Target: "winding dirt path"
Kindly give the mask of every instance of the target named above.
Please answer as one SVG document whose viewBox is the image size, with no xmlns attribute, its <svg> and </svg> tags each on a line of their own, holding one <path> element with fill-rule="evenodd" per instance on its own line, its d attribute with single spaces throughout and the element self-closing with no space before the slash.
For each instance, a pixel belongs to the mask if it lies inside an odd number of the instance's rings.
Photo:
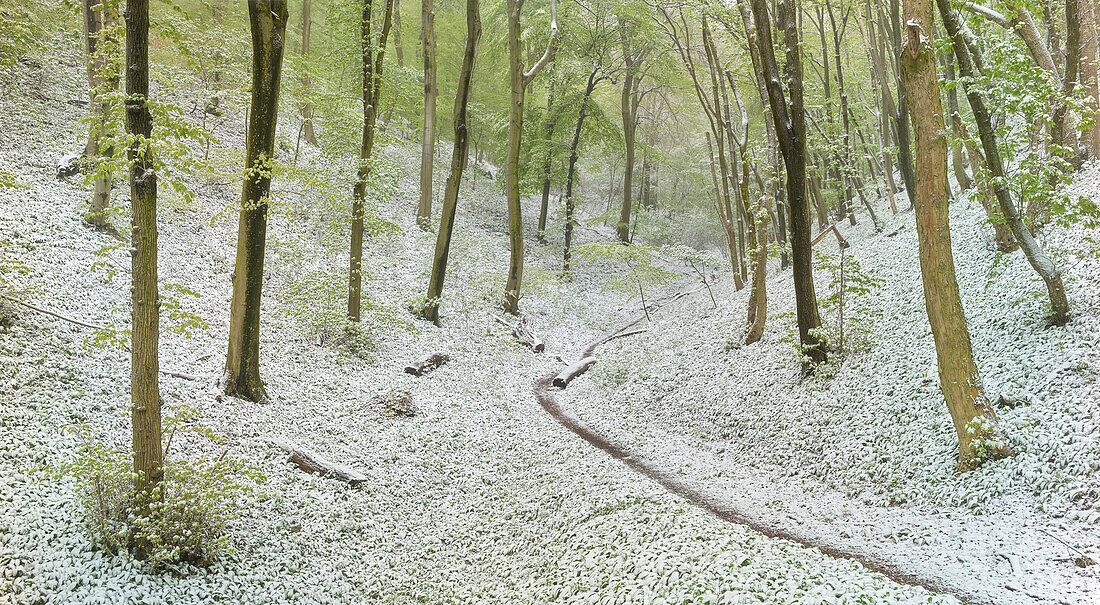
<svg viewBox="0 0 1100 605">
<path fill-rule="evenodd" d="M 934 593 L 953 597 L 968 605 L 996 605 L 1026 603 L 1070 603 L 1062 598 L 1031 594 L 1018 588 L 1008 588 L 991 585 L 975 589 L 952 581 L 950 577 L 929 577 L 919 573 L 902 560 L 842 546 L 826 538 L 808 535 L 793 528 L 762 518 L 749 510 L 732 505 L 713 494 L 676 476 L 672 472 L 646 460 L 587 424 L 559 402 L 556 394 L 562 390 L 552 386 L 554 373 L 537 380 L 534 391 L 537 401 L 555 420 L 596 448 L 605 452 L 635 471 L 697 507 L 725 521 L 738 524 L 771 538 L 784 539 L 821 552 L 833 558 L 852 560 L 898 583 L 922 588 Z M 598 347 L 618 337 L 628 335 L 627 331 L 645 319 L 643 315 L 587 345 L 580 354 L 580 358 L 591 356 Z M 698 290 L 686 291 L 652 305 L 650 311 L 693 293 Z"/>
</svg>

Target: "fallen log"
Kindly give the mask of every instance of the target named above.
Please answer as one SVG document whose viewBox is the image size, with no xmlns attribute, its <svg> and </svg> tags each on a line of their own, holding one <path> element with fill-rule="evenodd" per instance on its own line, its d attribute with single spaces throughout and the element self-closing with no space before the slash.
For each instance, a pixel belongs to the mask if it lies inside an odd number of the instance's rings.
<svg viewBox="0 0 1100 605">
<path fill-rule="evenodd" d="M 571 381 L 585 372 L 598 361 L 595 357 L 589 356 L 577 361 L 561 371 L 552 381 L 553 386 L 564 389 Z"/>
<path fill-rule="evenodd" d="M 498 316 L 494 315 L 495 320 L 505 326 L 511 328 L 513 337 L 522 344 L 530 348 L 533 352 L 540 353 L 545 350 L 545 343 L 538 337 L 530 323 L 529 318 L 525 316 L 513 325 L 506 320 Z"/>
<path fill-rule="evenodd" d="M 434 352 L 419 360 L 411 363 L 405 367 L 405 372 L 414 376 L 421 376 L 441 366 L 451 360 L 447 354 L 440 352 Z"/>
<path fill-rule="evenodd" d="M 289 461 L 293 462 L 304 471 L 311 474 L 315 474 L 334 479 L 354 485 L 367 481 L 368 477 L 350 467 L 330 461 L 316 453 L 306 449 L 300 448 L 288 442 L 275 439 L 272 444 L 290 454 Z"/>
</svg>

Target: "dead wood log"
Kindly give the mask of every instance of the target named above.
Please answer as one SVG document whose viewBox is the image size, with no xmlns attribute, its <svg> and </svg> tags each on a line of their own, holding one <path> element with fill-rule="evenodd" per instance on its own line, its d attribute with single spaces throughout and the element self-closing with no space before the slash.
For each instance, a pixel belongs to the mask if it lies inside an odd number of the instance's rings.
<svg viewBox="0 0 1100 605">
<path fill-rule="evenodd" d="M 341 481 L 353 485 L 367 481 L 368 477 L 348 466 L 330 461 L 316 453 L 281 440 L 273 440 L 272 444 L 286 452 L 290 455 L 289 461 L 293 462 L 306 472 Z"/>
<path fill-rule="evenodd" d="M 513 337 L 522 344 L 530 348 L 533 352 L 540 353 L 545 350 L 545 344 L 535 331 L 528 316 L 525 316 L 514 324 L 498 316 L 494 315 L 495 320 L 505 326 L 511 328 Z"/>
<path fill-rule="evenodd" d="M 421 376 L 447 363 L 450 359 L 447 354 L 440 352 L 434 352 L 421 359 L 411 363 L 405 367 L 405 372 L 414 376 Z"/>
<path fill-rule="evenodd" d="M 564 369 L 560 373 L 554 377 L 552 384 L 553 386 L 564 389 L 571 381 L 585 372 L 598 361 L 595 357 L 589 356 L 583 358 Z"/>
</svg>

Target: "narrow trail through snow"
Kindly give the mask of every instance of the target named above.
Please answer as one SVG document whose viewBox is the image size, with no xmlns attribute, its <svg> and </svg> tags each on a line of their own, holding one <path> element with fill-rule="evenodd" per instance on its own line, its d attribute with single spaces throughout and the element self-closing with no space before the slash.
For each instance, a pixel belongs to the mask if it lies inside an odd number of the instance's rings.
<svg viewBox="0 0 1100 605">
<path fill-rule="evenodd" d="M 946 577 L 930 577 L 914 571 L 903 561 L 840 547 L 818 537 L 805 535 L 794 529 L 769 521 L 729 503 L 699 486 L 677 477 L 675 472 L 646 460 L 586 423 L 559 402 L 555 392 L 563 391 L 552 385 L 555 374 L 548 374 L 535 383 L 534 393 L 541 407 L 559 423 L 594 447 L 610 455 L 641 475 L 655 482 L 669 492 L 686 500 L 694 506 L 725 521 L 741 525 L 768 537 L 786 540 L 817 550 L 830 557 L 855 561 L 870 570 L 877 572 L 898 583 L 922 588 L 931 592 L 952 597 L 967 605 L 998 605 L 1002 603 L 1019 603 L 1019 597 L 1026 595 L 1033 603 L 1066 603 L 1059 599 L 1051 601 L 1048 597 L 1013 591 L 1002 595 L 1006 589 L 992 586 L 980 591 L 961 586 Z M 641 316 L 588 344 L 579 354 L 579 358 L 591 357 L 597 348 L 618 337 L 625 335 L 629 329 L 646 319 L 646 314 Z M 662 306 L 699 291 L 695 290 L 681 292 L 671 297 L 655 303 L 649 309 L 650 313 Z"/>
</svg>

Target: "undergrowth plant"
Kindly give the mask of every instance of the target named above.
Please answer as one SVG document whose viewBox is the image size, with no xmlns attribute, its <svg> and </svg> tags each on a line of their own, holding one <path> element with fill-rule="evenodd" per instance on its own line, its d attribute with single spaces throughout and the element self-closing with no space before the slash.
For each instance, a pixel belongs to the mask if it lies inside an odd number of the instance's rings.
<svg viewBox="0 0 1100 605">
<path fill-rule="evenodd" d="M 819 299 L 822 322 L 816 336 L 833 345 L 834 352 L 842 355 L 869 350 L 873 344 L 871 322 L 879 313 L 866 303 L 867 296 L 885 283 L 882 279 L 864 271 L 859 261 L 850 254 L 845 254 L 842 249 L 841 254 L 820 253 L 815 250 L 815 266 L 828 272 L 830 276 L 827 296 Z"/>
<path fill-rule="evenodd" d="M 202 566 L 213 562 L 230 547 L 231 539 L 226 526 L 239 515 L 241 505 L 265 479 L 256 467 L 229 456 L 227 447 L 216 458 L 202 457 L 191 459 L 171 457 L 170 447 L 184 432 L 217 444 L 224 440 L 195 423 L 198 413 L 192 408 L 182 407 L 165 419 L 164 476 L 146 500 L 140 501 L 134 487 L 134 475 L 130 455 L 95 437 L 86 429 L 81 433 L 82 443 L 73 462 L 54 468 L 54 477 L 69 476 L 75 479 L 77 502 L 85 519 L 90 536 L 98 547 L 112 554 L 129 553 L 151 570 L 173 569 L 180 572 L 183 564 Z"/>
</svg>

